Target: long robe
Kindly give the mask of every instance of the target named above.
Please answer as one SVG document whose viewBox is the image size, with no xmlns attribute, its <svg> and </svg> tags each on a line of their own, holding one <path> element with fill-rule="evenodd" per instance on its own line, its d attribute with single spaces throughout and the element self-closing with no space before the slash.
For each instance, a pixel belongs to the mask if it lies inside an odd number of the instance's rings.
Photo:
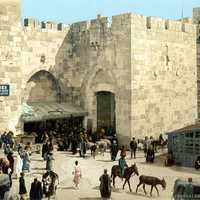
<svg viewBox="0 0 200 200">
<path fill-rule="evenodd" d="M 27 193 L 27 190 L 26 189 L 24 177 L 20 177 L 19 182 L 19 194 L 22 195 Z"/>
<path fill-rule="evenodd" d="M 17 177 L 20 177 L 20 174 L 22 171 L 23 162 L 19 154 L 18 153 L 16 160 L 15 164 L 16 162 L 15 166 L 15 173 Z"/>
<path fill-rule="evenodd" d="M 119 160 L 119 164 L 121 175 L 122 178 L 124 176 L 125 168 L 127 165 L 125 159 L 120 158 Z"/>
<path fill-rule="evenodd" d="M 34 181 L 31 185 L 30 194 L 30 200 L 41 200 L 43 198 L 43 194 L 41 182 L 39 181 L 35 182 Z"/>
<path fill-rule="evenodd" d="M 73 174 L 74 174 L 73 182 L 77 185 L 79 184 L 81 176 L 81 169 L 79 165 L 76 165 L 74 168 Z"/>
<path fill-rule="evenodd" d="M 118 145 L 113 143 L 111 147 L 111 160 L 115 161 L 118 151 Z"/>
<path fill-rule="evenodd" d="M 53 159 L 54 161 L 53 155 L 49 155 L 48 153 L 47 157 L 46 166 L 46 170 L 51 171 L 52 171 L 53 167 Z"/>
<path fill-rule="evenodd" d="M 104 174 L 99 178 L 100 182 L 100 189 L 101 197 L 104 198 L 110 198 L 111 194 L 111 180 L 108 174 Z"/>
<path fill-rule="evenodd" d="M 23 171 L 28 170 L 26 171 L 30 172 L 30 160 L 28 152 L 25 152 L 23 156 L 23 164 L 22 169 Z"/>
</svg>

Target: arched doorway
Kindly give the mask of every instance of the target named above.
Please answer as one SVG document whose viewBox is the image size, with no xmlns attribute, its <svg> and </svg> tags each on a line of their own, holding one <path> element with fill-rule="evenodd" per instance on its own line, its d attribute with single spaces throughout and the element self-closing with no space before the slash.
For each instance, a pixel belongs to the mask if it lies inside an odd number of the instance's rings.
<svg viewBox="0 0 200 200">
<path fill-rule="evenodd" d="M 62 91 L 61 88 L 60 82 L 52 73 L 42 70 L 37 72 L 28 80 L 24 97 L 23 114 L 22 118 L 24 123 L 24 132 L 29 133 L 35 132 L 37 136 L 36 138 L 36 142 L 42 142 L 44 131 L 51 137 L 62 139 L 70 133 L 74 129 L 82 128 L 84 116 L 88 114 L 81 107 L 74 104 L 70 101 L 66 101 L 64 97 L 65 92 L 69 87 L 62 87 Z M 69 96 L 74 95 L 70 91 Z"/>
<path fill-rule="evenodd" d="M 112 135 L 115 131 L 116 127 L 115 122 L 115 94 L 110 92 L 105 91 L 101 91 L 96 93 L 97 107 L 97 129 L 99 130 L 103 128 L 106 132 L 107 133 Z"/>
<path fill-rule="evenodd" d="M 61 102 L 61 89 L 57 79 L 54 76 L 54 75 L 49 72 L 44 70 L 41 70 L 37 72 L 28 80 L 27 87 L 26 102 Z"/>
</svg>

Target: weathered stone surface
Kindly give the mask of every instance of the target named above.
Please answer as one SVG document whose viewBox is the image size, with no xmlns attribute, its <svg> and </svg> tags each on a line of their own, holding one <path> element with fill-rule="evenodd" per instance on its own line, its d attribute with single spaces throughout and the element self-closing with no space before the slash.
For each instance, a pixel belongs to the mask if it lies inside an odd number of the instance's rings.
<svg viewBox="0 0 200 200">
<path fill-rule="evenodd" d="M 11 85 L 11 97 L 2 97 L 0 117 L 5 120 L 0 120 L 1 129 L 11 129 L 15 131 L 20 122 L 20 112 L 22 101 L 57 101 L 58 92 L 63 101 L 83 106 L 89 113 L 88 119 L 92 119 L 93 129 L 96 129 L 97 119 L 96 109 L 97 105 L 95 93 L 99 91 L 108 91 L 115 94 L 116 108 L 116 130 L 121 143 L 126 143 L 132 136 L 141 137 L 147 135 L 156 135 L 194 122 L 197 118 L 197 61 L 200 57 L 197 53 L 200 48 L 196 43 L 196 27 L 193 23 L 167 20 L 130 13 L 114 16 L 110 25 L 108 18 L 99 16 L 95 19 L 90 21 L 78 22 L 68 26 L 51 22 L 40 22 L 34 19 L 26 19 L 23 27 L 20 23 L 20 0 L 3 0 L 0 4 L 0 42 L 1 46 L 0 53 L 0 82 Z M 53 78 L 47 76 L 35 77 L 38 72 L 48 72 Z M 197 20 L 199 12 L 195 10 L 194 19 Z M 59 90 L 54 86 L 59 84 Z"/>
</svg>

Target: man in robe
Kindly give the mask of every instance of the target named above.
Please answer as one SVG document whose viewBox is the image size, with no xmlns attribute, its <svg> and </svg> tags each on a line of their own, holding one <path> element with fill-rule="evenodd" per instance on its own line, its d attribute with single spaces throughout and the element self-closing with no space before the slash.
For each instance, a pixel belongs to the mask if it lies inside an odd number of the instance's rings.
<svg viewBox="0 0 200 200">
<path fill-rule="evenodd" d="M 46 167 L 47 172 L 48 171 L 52 171 L 53 169 L 53 163 L 54 157 L 53 159 L 53 154 L 54 153 L 50 152 L 47 154 Z"/>
<path fill-rule="evenodd" d="M 111 160 L 114 161 L 115 161 L 118 151 L 118 146 L 116 141 L 114 139 L 113 142 L 111 146 Z"/>
<path fill-rule="evenodd" d="M 150 145 L 149 149 L 147 151 L 146 162 L 148 162 L 153 163 L 155 158 L 155 152 L 152 145 Z"/>
<path fill-rule="evenodd" d="M 127 166 L 128 168 L 127 162 L 126 164 L 125 158 L 126 157 L 122 156 L 121 157 L 119 160 L 120 173 L 121 175 L 122 180 L 123 180 L 125 169 Z"/>
<path fill-rule="evenodd" d="M 40 181 L 37 180 L 37 178 L 35 178 L 33 183 L 31 184 L 30 195 L 30 200 L 42 200 L 43 196 L 42 186 Z"/>
<path fill-rule="evenodd" d="M 107 173 L 107 171 L 105 168 L 104 173 L 99 179 L 100 181 L 100 189 L 101 197 L 104 198 L 110 198 L 111 196 L 111 179 Z"/>
<path fill-rule="evenodd" d="M 22 170 L 24 171 L 28 170 L 26 171 L 30 172 L 30 159 L 28 149 L 28 148 L 26 145 L 25 150 L 23 154 L 23 163 Z"/>
</svg>

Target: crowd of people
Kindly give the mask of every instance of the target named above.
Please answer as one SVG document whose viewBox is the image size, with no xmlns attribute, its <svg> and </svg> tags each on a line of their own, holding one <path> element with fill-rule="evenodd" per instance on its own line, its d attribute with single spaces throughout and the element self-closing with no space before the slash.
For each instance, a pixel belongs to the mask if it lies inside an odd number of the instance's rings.
<svg viewBox="0 0 200 200">
<path fill-rule="evenodd" d="M 7 184 L 7 188 L 1 189 L 0 187 L 0 192 L 1 198 L 12 186 L 12 177 L 15 176 L 19 179 L 19 194 L 21 199 L 27 199 L 28 195 L 31 200 L 39 200 L 43 198 L 43 195 L 48 196 L 49 192 L 46 188 L 44 177 L 41 181 L 35 178 L 31 185 L 29 196 L 26 186 L 25 175 L 31 172 L 31 161 L 30 157 L 32 152 L 32 147 L 30 142 L 25 145 L 20 142 L 16 145 L 13 136 L 13 132 L 7 132 L 9 133 L 4 132 L 1 136 L 0 143 L 3 150 L 5 156 L 0 163 L 0 173 L 6 175 L 9 179 L 9 184 Z M 96 142 L 101 139 L 104 139 L 105 130 L 101 129 L 99 133 L 88 133 L 82 128 L 78 129 L 76 127 L 70 131 L 69 135 L 65 136 L 62 138 L 57 137 L 56 141 L 53 133 L 51 132 L 45 131 L 41 138 L 42 144 L 42 150 L 41 155 L 44 161 L 46 161 L 46 170 L 47 172 L 45 176 L 54 173 L 53 160 L 55 160 L 53 153 L 55 149 L 53 148 L 56 143 L 58 151 L 65 151 L 63 150 L 71 151 L 73 155 L 79 153 L 80 157 L 85 158 L 88 147 L 88 143 L 95 143 L 92 147 L 96 152 Z M 115 161 L 120 150 L 120 159 L 118 160 L 118 164 L 120 168 L 120 177 L 123 179 L 125 168 L 128 167 L 126 160 L 127 154 L 127 150 L 130 149 L 131 154 L 129 159 L 136 159 L 137 155 L 138 145 L 138 141 L 133 137 L 130 142 L 129 146 L 119 146 L 118 141 L 115 134 L 111 139 L 110 150 L 111 160 Z M 100 193 L 103 198 L 110 198 L 111 194 L 111 181 L 110 177 L 107 172 L 107 169 L 104 169 L 103 175 L 99 178 L 100 184 Z M 145 137 L 143 144 L 144 153 L 146 162 L 154 163 L 155 155 L 153 143 L 153 138 Z M 75 163 L 74 169 L 72 173 L 74 177 L 73 176 L 73 181 L 76 189 L 78 189 L 82 174 L 81 168 L 77 159 Z M 16 150 L 17 151 L 13 152 L 14 146 L 16 146 Z M 13 155 L 15 153 L 16 160 Z"/>
</svg>

